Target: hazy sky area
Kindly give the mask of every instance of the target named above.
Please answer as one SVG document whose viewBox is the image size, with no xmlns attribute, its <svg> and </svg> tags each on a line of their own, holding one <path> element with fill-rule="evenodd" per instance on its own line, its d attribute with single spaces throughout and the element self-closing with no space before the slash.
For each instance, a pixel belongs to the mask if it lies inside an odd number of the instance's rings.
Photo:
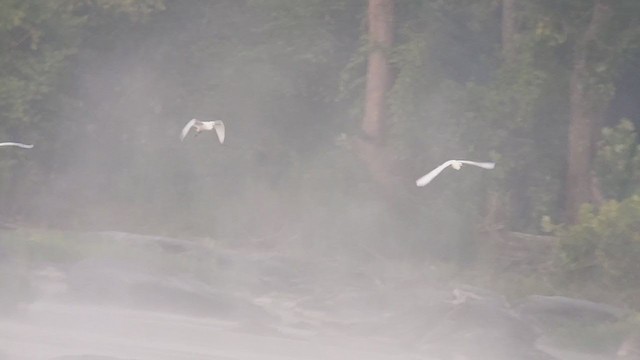
<svg viewBox="0 0 640 360">
<path fill-rule="evenodd" d="M 33 144 L 33 148 L 0 146 L 0 310 L 0 359 L 91 359 L 68 355 L 109 356 L 122 359 L 469 359 L 630 359 L 639 330 L 640 288 L 640 149 L 637 130 L 640 120 L 640 0 L 189 0 L 0 0 L 0 141 Z M 182 128 L 192 119 L 224 121 L 226 136 L 222 145 L 214 131 L 191 132 L 181 141 Z M 423 187 L 416 180 L 451 159 L 484 162 L 483 167 L 454 163 Z M 90 322 L 97 324 L 95 332 L 73 342 Z"/>
</svg>

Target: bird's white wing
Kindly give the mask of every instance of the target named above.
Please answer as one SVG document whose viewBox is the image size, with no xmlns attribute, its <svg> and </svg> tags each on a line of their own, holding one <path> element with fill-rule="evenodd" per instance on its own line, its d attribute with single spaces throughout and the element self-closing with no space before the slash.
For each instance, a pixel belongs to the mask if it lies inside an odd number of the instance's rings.
<svg viewBox="0 0 640 360">
<path fill-rule="evenodd" d="M 214 124 L 214 128 L 221 144 L 224 143 L 225 137 L 225 126 L 223 122 L 221 121 L 215 121 Z"/>
<path fill-rule="evenodd" d="M 33 148 L 34 145 L 30 144 L 25 144 L 13 142 L 2 142 L 4 143 L 0 143 L 0 146 L 14 146 L 22 148 L 29 149 Z"/>
<path fill-rule="evenodd" d="M 182 130 L 181 135 L 181 140 L 182 142 L 190 130 L 196 122 L 196 119 L 192 119 L 186 124 Z"/>
<path fill-rule="evenodd" d="M 454 161 L 455 160 L 449 160 L 434 169 L 433 170 L 417 180 L 416 183 L 417 186 L 421 187 L 426 185 L 430 182 L 447 167 L 451 165 Z"/>
<path fill-rule="evenodd" d="M 495 167 L 495 163 L 491 162 L 476 162 L 472 161 L 458 160 L 460 163 L 472 165 L 480 167 L 486 169 L 494 169 Z"/>
</svg>

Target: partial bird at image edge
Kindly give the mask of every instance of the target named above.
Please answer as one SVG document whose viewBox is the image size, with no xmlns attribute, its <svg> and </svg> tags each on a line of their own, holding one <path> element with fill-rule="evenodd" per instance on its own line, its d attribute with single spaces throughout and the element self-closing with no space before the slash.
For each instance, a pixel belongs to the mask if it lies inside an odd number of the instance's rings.
<svg viewBox="0 0 640 360">
<path fill-rule="evenodd" d="M 34 145 L 32 144 L 26 144 L 14 142 L 2 142 L 1 144 L 0 142 L 0 146 L 11 146 L 18 147 L 26 149 L 30 149 L 34 147 Z"/>
</svg>

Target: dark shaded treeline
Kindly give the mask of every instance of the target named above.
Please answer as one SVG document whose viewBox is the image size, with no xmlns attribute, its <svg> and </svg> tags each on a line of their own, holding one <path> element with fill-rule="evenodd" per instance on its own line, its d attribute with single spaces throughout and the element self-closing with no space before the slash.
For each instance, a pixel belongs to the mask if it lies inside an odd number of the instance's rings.
<svg viewBox="0 0 640 360">
<path fill-rule="evenodd" d="M 392 0 L 392 37 L 382 50 L 368 35 L 368 2 L 363 0 L 130 1 L 70 0 L 54 2 L 0 0 L 0 114 L 0 140 L 34 142 L 34 150 L 3 149 L 0 158 L 0 216 L 31 224 L 69 228 L 107 228 L 271 242 L 289 241 L 323 249 L 373 248 L 438 253 L 456 257 L 469 253 L 477 228 L 496 227 L 535 233 L 542 231 L 541 223 L 547 216 L 554 222 L 578 221 L 578 205 L 599 200 L 598 193 L 610 194 L 593 165 L 602 126 L 615 126 L 623 116 L 638 121 L 637 73 L 640 5 L 633 1 L 471 1 Z M 367 70 L 369 53 L 383 53 L 390 71 L 378 128 L 365 120 L 365 93 L 376 71 Z M 458 173 L 447 173 L 424 189 L 415 188 L 414 179 L 450 157 L 498 162 L 493 172 L 465 169 Z M 226 120 L 228 137 L 223 147 L 207 134 L 179 143 L 179 129 L 191 118 Z M 631 176 L 625 194 L 633 194 L 640 180 Z M 373 136 L 377 150 L 362 148 Z"/>
</svg>

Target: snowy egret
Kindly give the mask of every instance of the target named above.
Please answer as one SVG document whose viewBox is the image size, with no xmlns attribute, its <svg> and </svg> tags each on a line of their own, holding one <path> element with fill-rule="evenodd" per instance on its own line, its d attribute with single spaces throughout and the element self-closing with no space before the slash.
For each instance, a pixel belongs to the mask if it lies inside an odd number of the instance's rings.
<svg viewBox="0 0 640 360">
<path fill-rule="evenodd" d="M 492 169 L 495 167 L 495 163 L 491 162 L 478 162 L 462 160 L 449 160 L 434 169 L 416 181 L 417 186 L 421 187 L 426 185 L 430 182 L 447 167 L 450 166 L 456 170 L 460 170 L 463 164 L 467 164 L 477 166 L 486 169 Z"/>
<path fill-rule="evenodd" d="M 2 142 L 1 144 L 0 142 L 0 146 L 14 146 L 22 148 L 29 149 L 33 148 L 33 145 L 31 144 L 27 145 L 27 144 L 18 143 L 14 142 Z"/>
<path fill-rule="evenodd" d="M 215 129 L 216 133 L 221 144 L 224 143 L 225 135 L 225 127 L 223 121 L 200 121 L 196 119 L 191 119 L 185 126 L 182 130 L 181 135 L 181 140 L 182 142 L 192 127 L 195 128 L 196 135 L 202 131 L 210 131 Z"/>
</svg>

